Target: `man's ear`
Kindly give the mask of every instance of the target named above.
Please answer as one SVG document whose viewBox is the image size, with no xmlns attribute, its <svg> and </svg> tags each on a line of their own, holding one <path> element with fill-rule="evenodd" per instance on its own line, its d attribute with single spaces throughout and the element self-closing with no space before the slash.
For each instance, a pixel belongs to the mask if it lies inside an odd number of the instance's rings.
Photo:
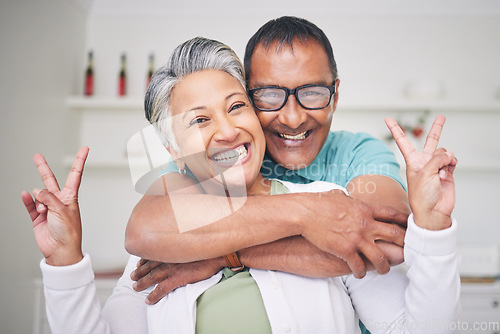
<svg viewBox="0 0 500 334">
<path fill-rule="evenodd" d="M 336 79 L 335 84 L 335 91 L 334 98 L 332 106 L 333 113 L 334 111 L 335 113 L 337 105 L 339 96 L 339 91 L 338 91 L 340 83 L 340 79 Z"/>
</svg>

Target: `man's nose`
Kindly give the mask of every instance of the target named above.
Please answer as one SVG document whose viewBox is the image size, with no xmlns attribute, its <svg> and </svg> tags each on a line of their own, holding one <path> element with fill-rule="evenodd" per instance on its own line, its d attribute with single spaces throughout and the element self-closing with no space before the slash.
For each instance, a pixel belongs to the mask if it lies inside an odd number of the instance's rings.
<svg viewBox="0 0 500 334">
<path fill-rule="evenodd" d="M 279 110 L 279 114 L 278 118 L 279 122 L 288 127 L 292 129 L 296 129 L 307 120 L 307 113 L 305 109 L 300 106 L 296 99 L 294 95 L 290 95 L 285 105 L 282 109 Z"/>
</svg>

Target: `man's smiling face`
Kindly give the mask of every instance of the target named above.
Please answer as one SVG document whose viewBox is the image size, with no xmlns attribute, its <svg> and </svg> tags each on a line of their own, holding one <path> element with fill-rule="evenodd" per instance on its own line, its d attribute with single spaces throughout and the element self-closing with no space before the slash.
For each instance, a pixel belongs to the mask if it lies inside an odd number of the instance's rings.
<svg viewBox="0 0 500 334">
<path fill-rule="evenodd" d="M 256 111 L 265 134 L 268 154 L 278 163 L 289 169 L 301 169 L 311 164 L 320 151 L 324 144 L 329 132 L 338 97 L 337 91 L 339 80 L 335 82 L 336 92 L 329 105 L 325 108 L 317 110 L 308 110 L 301 107 L 293 95 L 289 96 L 286 105 L 278 111 L 268 112 Z M 334 79 L 326 53 L 321 45 L 315 41 L 304 42 L 294 41 L 292 50 L 287 44 L 277 49 L 274 41 L 267 50 L 262 44 L 257 45 L 252 56 L 249 77 L 249 89 L 267 86 L 277 86 L 291 89 L 308 84 L 334 85 Z"/>
</svg>

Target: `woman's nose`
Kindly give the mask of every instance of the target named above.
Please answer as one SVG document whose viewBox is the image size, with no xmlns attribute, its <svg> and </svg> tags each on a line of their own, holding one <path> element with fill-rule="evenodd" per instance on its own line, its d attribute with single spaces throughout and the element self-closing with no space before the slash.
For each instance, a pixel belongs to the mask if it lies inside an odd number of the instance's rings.
<svg viewBox="0 0 500 334">
<path fill-rule="evenodd" d="M 214 134 L 214 139 L 218 141 L 224 141 L 231 142 L 235 140 L 238 135 L 238 130 L 235 125 L 234 122 L 229 115 L 222 116 L 217 119 L 217 131 L 215 135 Z"/>
</svg>

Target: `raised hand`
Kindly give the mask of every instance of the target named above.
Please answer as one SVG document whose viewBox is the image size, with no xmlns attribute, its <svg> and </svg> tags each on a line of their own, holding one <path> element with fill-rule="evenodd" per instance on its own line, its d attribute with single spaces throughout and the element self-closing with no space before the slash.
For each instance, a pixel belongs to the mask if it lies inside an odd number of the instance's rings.
<svg viewBox="0 0 500 334">
<path fill-rule="evenodd" d="M 66 181 L 64 188 L 60 190 L 58 182 L 42 154 L 36 154 L 33 159 L 46 189 L 42 190 L 38 189 L 33 190 L 34 200 L 28 192 L 23 192 L 21 197 L 33 223 L 33 230 L 38 247 L 46 259 L 47 264 L 57 266 L 71 265 L 80 261 L 83 257 L 81 246 L 82 237 L 80 215 L 78 203 L 78 191 L 85 162 L 89 151 L 88 147 L 82 147 L 78 153 Z"/>
<path fill-rule="evenodd" d="M 442 148 L 437 149 L 440 137 L 445 121 L 445 116 L 437 116 L 428 135 L 422 152 L 418 152 L 394 119 L 388 118 L 385 121 L 393 136 L 406 162 L 409 199 L 410 205 L 417 225 L 423 228 L 431 230 L 439 230 L 447 228 L 451 225 L 451 215 L 455 202 L 455 187 L 453 174 L 457 161 L 453 153 L 449 152 Z"/>
</svg>

